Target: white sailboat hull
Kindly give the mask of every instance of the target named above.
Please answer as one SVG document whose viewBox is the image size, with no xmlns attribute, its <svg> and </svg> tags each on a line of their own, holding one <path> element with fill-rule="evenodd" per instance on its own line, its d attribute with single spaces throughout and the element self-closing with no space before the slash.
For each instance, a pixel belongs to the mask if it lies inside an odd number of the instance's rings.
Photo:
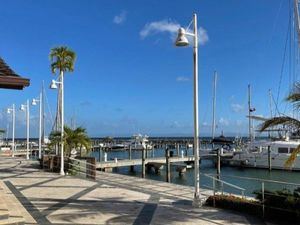
<svg viewBox="0 0 300 225">
<path fill-rule="evenodd" d="M 241 153 L 243 154 L 235 155 L 232 160 L 229 161 L 229 165 L 234 166 L 250 167 L 255 168 L 263 168 L 268 169 L 269 167 L 269 160 L 268 153 Z M 274 169 L 281 169 L 279 170 L 287 169 L 300 171 L 300 158 L 298 157 L 295 161 L 291 167 L 287 167 L 286 168 L 285 163 L 291 154 L 278 154 L 272 153 L 271 156 L 271 168 Z"/>
</svg>

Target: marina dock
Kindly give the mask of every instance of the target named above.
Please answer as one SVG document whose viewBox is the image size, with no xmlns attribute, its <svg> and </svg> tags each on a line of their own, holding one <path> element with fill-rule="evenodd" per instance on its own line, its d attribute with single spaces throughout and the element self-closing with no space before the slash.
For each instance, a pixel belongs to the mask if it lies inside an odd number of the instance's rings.
<svg viewBox="0 0 300 225">
<path fill-rule="evenodd" d="M 113 168 L 118 167 L 129 166 L 142 165 L 143 161 L 142 159 L 133 159 L 129 160 L 120 160 L 114 161 L 98 162 L 97 165 L 97 169 Z M 170 163 L 187 162 L 192 162 L 194 161 L 194 157 L 192 156 L 187 156 L 183 157 L 170 157 Z M 157 163 L 158 164 L 166 164 L 166 158 L 164 157 L 159 157 L 157 158 L 149 158 L 145 159 L 145 164 Z"/>
</svg>

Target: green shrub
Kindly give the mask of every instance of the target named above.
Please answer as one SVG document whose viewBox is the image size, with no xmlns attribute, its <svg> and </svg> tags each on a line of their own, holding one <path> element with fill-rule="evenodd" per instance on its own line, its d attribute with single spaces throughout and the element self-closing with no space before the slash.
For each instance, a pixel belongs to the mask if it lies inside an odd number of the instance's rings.
<svg viewBox="0 0 300 225">
<path fill-rule="evenodd" d="M 211 196 L 207 199 L 206 204 L 206 205 L 210 206 L 214 206 L 214 207 L 227 209 L 247 213 L 254 215 L 261 215 L 262 211 L 261 206 L 258 201 L 252 200 L 231 195 L 214 195 L 216 196 Z"/>
<path fill-rule="evenodd" d="M 294 197 L 295 193 L 285 189 L 278 191 L 273 192 L 271 191 L 265 191 L 265 211 L 264 218 L 274 221 L 278 222 L 282 221 L 284 222 L 288 222 L 291 224 L 300 224 L 300 199 Z M 261 191 L 257 191 L 255 192 L 257 200 L 253 200 L 230 195 L 219 195 L 211 196 L 207 199 L 206 204 L 208 206 L 232 210 L 253 215 L 259 217 L 263 217 L 263 206 L 261 201 L 262 199 Z"/>
<path fill-rule="evenodd" d="M 298 188 L 293 191 L 289 190 L 290 189 L 285 189 L 274 191 L 266 190 L 264 195 L 265 215 L 268 217 L 272 217 L 278 219 L 286 219 L 288 220 L 300 222 L 300 188 Z M 253 192 L 258 200 L 262 201 L 262 194 L 261 190 Z"/>
</svg>

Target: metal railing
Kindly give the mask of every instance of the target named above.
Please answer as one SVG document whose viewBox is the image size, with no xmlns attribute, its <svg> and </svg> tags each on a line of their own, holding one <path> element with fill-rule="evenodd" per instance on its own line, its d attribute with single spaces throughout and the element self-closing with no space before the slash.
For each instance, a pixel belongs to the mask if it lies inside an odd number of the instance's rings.
<svg viewBox="0 0 300 225">
<path fill-rule="evenodd" d="M 245 191 L 246 189 L 222 180 L 213 176 L 203 173 L 199 173 L 202 175 L 207 178 L 211 179 L 212 183 L 212 186 L 204 185 L 203 186 L 207 188 L 212 190 L 214 196 L 220 192 L 223 196 L 225 194 L 223 193 L 230 194 L 235 194 L 234 192 L 230 192 L 229 190 L 225 192 L 225 188 L 226 186 L 236 190 L 242 194 L 240 196 L 243 198 L 245 198 Z"/>
</svg>

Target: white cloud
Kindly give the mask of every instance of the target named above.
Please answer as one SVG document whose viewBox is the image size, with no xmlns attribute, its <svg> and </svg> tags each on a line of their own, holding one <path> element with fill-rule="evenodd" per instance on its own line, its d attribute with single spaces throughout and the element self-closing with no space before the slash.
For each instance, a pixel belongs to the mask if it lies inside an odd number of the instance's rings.
<svg viewBox="0 0 300 225">
<path fill-rule="evenodd" d="M 228 126 L 229 124 L 229 120 L 226 119 L 222 117 L 219 119 L 219 124 L 224 126 Z"/>
<path fill-rule="evenodd" d="M 235 112 L 237 113 L 240 112 L 244 111 L 244 105 L 243 105 L 236 103 L 232 103 L 231 105 L 231 109 Z"/>
<path fill-rule="evenodd" d="M 185 82 L 190 81 L 190 78 L 189 77 L 179 76 L 176 78 L 177 83 L 178 82 Z"/>
<path fill-rule="evenodd" d="M 117 15 L 113 18 L 113 22 L 116 24 L 120 24 L 124 23 L 127 17 L 127 13 L 126 11 L 122 11 L 119 15 Z"/>
<path fill-rule="evenodd" d="M 172 39 L 175 39 L 177 32 L 180 27 L 180 23 L 179 25 L 178 23 L 166 20 L 160 20 L 162 21 L 157 21 L 146 24 L 142 30 L 140 31 L 140 35 L 142 38 L 146 38 L 147 36 L 159 33 L 164 33 L 162 32 L 168 33 L 170 34 Z M 204 45 L 209 39 L 207 32 L 204 28 L 200 27 L 198 29 L 198 36 L 199 44 Z M 187 31 L 190 32 L 192 31 Z"/>
<path fill-rule="evenodd" d="M 210 125 L 206 122 L 203 122 L 202 125 L 204 127 L 208 127 Z"/>
<path fill-rule="evenodd" d="M 177 128 L 181 127 L 181 124 L 177 121 L 173 121 L 170 126 L 172 128 Z"/>
</svg>

